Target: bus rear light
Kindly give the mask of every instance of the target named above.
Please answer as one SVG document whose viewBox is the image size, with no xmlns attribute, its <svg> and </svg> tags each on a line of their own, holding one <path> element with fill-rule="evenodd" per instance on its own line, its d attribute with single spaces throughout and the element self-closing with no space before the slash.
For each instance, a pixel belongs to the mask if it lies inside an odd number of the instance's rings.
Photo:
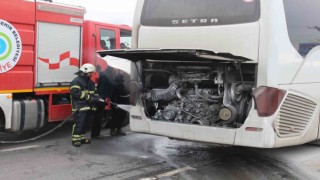
<svg viewBox="0 0 320 180">
<path fill-rule="evenodd" d="M 263 131 L 263 128 L 251 127 L 246 127 L 245 130 L 248 131 L 252 131 L 259 132 Z"/>
<path fill-rule="evenodd" d="M 279 106 L 287 91 L 271 87 L 266 87 L 262 86 L 260 87 L 259 87 L 252 92 L 252 94 L 255 104 L 255 108 L 257 111 L 259 116 L 262 117 L 266 117 L 270 116 L 275 113 Z"/>
</svg>

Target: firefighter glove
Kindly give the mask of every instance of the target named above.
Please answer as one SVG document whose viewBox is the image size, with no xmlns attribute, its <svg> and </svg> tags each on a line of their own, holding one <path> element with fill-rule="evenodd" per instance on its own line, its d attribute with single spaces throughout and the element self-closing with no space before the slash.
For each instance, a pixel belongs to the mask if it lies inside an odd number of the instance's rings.
<svg viewBox="0 0 320 180">
<path fill-rule="evenodd" d="M 97 103 L 106 104 L 107 103 L 106 100 L 102 99 L 98 94 L 96 94 L 93 96 L 97 99 Z"/>
<path fill-rule="evenodd" d="M 91 96 L 90 97 L 88 101 L 89 104 L 95 104 L 99 102 L 100 102 L 100 101 L 99 97 Z"/>
</svg>

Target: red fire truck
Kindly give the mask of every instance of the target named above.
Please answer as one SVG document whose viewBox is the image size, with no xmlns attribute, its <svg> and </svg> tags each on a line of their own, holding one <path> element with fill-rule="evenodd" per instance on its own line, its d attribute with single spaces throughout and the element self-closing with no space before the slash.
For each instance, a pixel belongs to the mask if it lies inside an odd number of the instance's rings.
<svg viewBox="0 0 320 180">
<path fill-rule="evenodd" d="M 98 70 L 102 70 L 107 67 L 106 60 L 98 56 L 96 51 L 107 49 L 125 48 L 126 46 L 130 46 L 131 38 L 131 27 L 123 25 L 115 25 L 91 21 L 84 21 L 85 8 L 81 7 L 33 0 L 11 0 L 9 1 L 1 1 L 0 12 L 0 131 L 10 132 L 15 133 L 30 130 L 35 130 L 43 127 L 46 122 L 51 122 L 60 121 L 68 117 L 71 113 L 71 106 L 69 98 L 69 84 L 75 76 L 74 74 L 83 63 L 90 63 L 95 64 Z"/>
</svg>

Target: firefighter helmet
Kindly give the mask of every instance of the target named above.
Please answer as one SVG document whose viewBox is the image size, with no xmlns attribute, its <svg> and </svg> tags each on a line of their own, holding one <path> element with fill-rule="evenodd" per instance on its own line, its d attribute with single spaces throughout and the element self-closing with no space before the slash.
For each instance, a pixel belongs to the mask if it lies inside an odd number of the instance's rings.
<svg viewBox="0 0 320 180">
<path fill-rule="evenodd" d="M 92 73 L 96 71 L 96 70 L 95 66 L 89 63 L 85 63 L 87 64 L 83 64 L 80 68 L 79 70 L 86 74 L 88 73 Z"/>
</svg>

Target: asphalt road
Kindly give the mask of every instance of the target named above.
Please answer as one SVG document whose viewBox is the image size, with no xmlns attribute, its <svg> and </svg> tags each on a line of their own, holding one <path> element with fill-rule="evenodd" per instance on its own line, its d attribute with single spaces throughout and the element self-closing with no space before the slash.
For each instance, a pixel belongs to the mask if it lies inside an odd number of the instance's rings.
<svg viewBox="0 0 320 180">
<path fill-rule="evenodd" d="M 320 175 L 320 146 L 310 145 L 306 145 L 277 149 L 260 149 L 240 147 L 231 147 L 191 142 L 172 140 L 165 137 L 154 136 L 130 132 L 126 127 L 128 132 L 127 136 L 117 137 L 106 136 L 106 138 L 101 140 L 95 140 L 89 145 L 84 145 L 78 148 L 72 146 L 70 140 L 71 124 L 68 123 L 56 132 L 48 136 L 32 142 L 17 144 L 0 144 L 0 167 L 1 179 L 108 179 L 112 180 L 123 179 L 143 179 L 147 180 L 156 179 L 179 179 L 183 180 L 200 179 L 256 180 L 285 179 L 296 179 L 300 180 L 311 179 L 319 179 Z M 108 134 L 108 130 L 104 130 L 103 134 Z"/>
</svg>

